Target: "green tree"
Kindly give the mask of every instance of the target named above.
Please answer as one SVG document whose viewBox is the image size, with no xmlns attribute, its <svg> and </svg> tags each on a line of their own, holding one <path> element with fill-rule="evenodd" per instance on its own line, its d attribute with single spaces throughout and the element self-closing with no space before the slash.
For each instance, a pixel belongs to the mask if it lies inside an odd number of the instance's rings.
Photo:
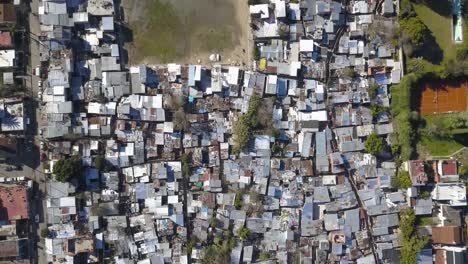
<svg viewBox="0 0 468 264">
<path fill-rule="evenodd" d="M 262 251 L 259 255 L 259 259 L 257 260 L 264 261 L 265 261 L 269 259 L 270 257 L 269 253 L 265 251 Z"/>
<path fill-rule="evenodd" d="M 419 197 L 420 195 L 420 198 L 424 199 L 428 199 L 431 195 L 431 193 L 427 191 L 421 191 Z"/>
<path fill-rule="evenodd" d="M 248 228 L 244 227 L 243 227 L 239 229 L 238 234 L 240 239 L 244 241 L 245 240 L 249 237 L 250 233 L 250 230 Z"/>
<path fill-rule="evenodd" d="M 257 112 L 260 106 L 262 99 L 258 94 L 254 93 L 250 98 L 248 111 L 240 117 L 234 125 L 233 134 L 235 144 L 234 145 L 233 152 L 236 154 L 240 153 L 240 151 L 246 147 L 248 143 L 252 138 L 254 134 L 254 130 L 259 128 L 260 124 L 261 124 L 258 116 Z"/>
<path fill-rule="evenodd" d="M 234 238 L 232 238 L 224 236 L 221 242 L 222 243 L 214 244 L 210 245 L 204 248 L 202 252 L 202 260 L 201 258 L 202 263 L 206 264 L 210 264 L 229 263 L 231 249 L 235 247 L 235 242 Z"/>
<path fill-rule="evenodd" d="M 68 182 L 72 180 L 72 179 L 76 179 L 80 180 L 82 176 L 82 168 L 81 164 L 79 160 L 71 159 L 61 159 L 54 164 L 53 171 L 56 177 L 56 180 L 63 182 Z"/>
<path fill-rule="evenodd" d="M 101 172 L 105 170 L 106 166 L 106 160 L 104 156 L 102 155 L 97 155 L 94 160 L 95 165 L 96 169 L 100 171 Z"/>
<path fill-rule="evenodd" d="M 400 170 L 396 176 L 392 178 L 391 184 L 393 188 L 400 189 L 406 189 L 412 186 L 412 182 L 409 173 L 406 171 L 402 171 Z"/>
<path fill-rule="evenodd" d="M 343 75 L 350 78 L 353 78 L 356 74 L 353 68 L 345 68 L 343 71 Z"/>
<path fill-rule="evenodd" d="M 408 208 L 400 214 L 400 227 L 401 233 L 400 237 L 401 241 L 401 255 L 400 259 L 402 264 L 412 264 L 416 263 L 416 253 L 423 248 L 428 241 L 428 237 L 422 238 L 418 237 L 414 229 L 416 223 L 416 219 L 413 208 Z"/>
<path fill-rule="evenodd" d="M 371 113 L 374 118 L 376 118 L 379 114 L 384 112 L 388 112 L 389 108 L 381 105 L 374 105 L 372 106 L 371 107 Z"/>
<path fill-rule="evenodd" d="M 234 201 L 234 205 L 237 210 L 240 210 L 241 209 L 243 204 L 242 199 L 242 195 L 244 194 L 240 191 L 237 191 L 236 194 Z"/>
<path fill-rule="evenodd" d="M 42 238 L 47 238 L 49 235 L 49 230 L 47 227 L 40 230 L 42 231 L 40 233 Z"/>
<path fill-rule="evenodd" d="M 190 159 L 188 155 L 184 153 L 181 156 L 182 175 L 182 176 L 187 177 L 191 176 L 190 175 Z"/>
<path fill-rule="evenodd" d="M 210 227 L 211 227 L 215 228 L 217 225 L 217 221 L 216 217 L 213 216 L 209 221 L 209 223 Z"/>
<path fill-rule="evenodd" d="M 379 84 L 375 82 L 373 82 L 369 85 L 368 90 L 369 97 L 371 100 L 377 96 L 378 88 L 379 88 Z"/>
<path fill-rule="evenodd" d="M 191 236 L 191 237 L 187 245 L 187 250 L 188 254 L 191 254 L 193 247 L 197 244 L 198 240 L 199 239 L 195 236 Z"/>
<path fill-rule="evenodd" d="M 371 133 L 366 139 L 364 143 L 364 145 L 366 152 L 371 153 L 369 154 L 375 155 L 379 154 L 383 149 L 385 145 L 384 140 L 383 138 L 379 136 L 375 133 Z"/>
</svg>

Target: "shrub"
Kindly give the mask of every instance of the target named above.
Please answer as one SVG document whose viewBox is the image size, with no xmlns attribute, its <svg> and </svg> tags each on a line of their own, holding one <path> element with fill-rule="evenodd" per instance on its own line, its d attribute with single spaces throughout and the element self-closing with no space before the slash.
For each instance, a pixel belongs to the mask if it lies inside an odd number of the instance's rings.
<svg viewBox="0 0 468 264">
<path fill-rule="evenodd" d="M 269 253 L 264 251 L 260 253 L 259 258 L 260 261 L 265 261 L 269 259 L 270 257 Z"/>
<path fill-rule="evenodd" d="M 53 168 L 53 172 L 55 175 L 57 180 L 63 182 L 68 182 L 73 179 L 77 179 L 80 180 L 82 171 L 82 167 L 79 160 L 71 159 L 61 159 L 55 163 Z"/>
<path fill-rule="evenodd" d="M 431 197 L 431 193 L 427 191 L 422 191 L 419 196 L 421 197 L 419 198 L 425 199 L 429 199 L 427 198 Z"/>
<path fill-rule="evenodd" d="M 413 208 L 408 208 L 400 214 L 400 227 L 401 233 L 400 237 L 401 241 L 401 255 L 400 259 L 402 264 L 411 264 L 416 263 L 416 253 L 420 251 L 428 241 L 427 237 L 422 238 L 417 236 L 414 228 L 416 223 L 416 219 Z"/>
<path fill-rule="evenodd" d="M 383 138 L 374 133 L 371 133 L 366 139 L 364 143 L 365 149 L 367 152 L 372 154 L 373 155 L 378 155 L 383 149 L 385 145 L 384 140 Z"/>
<path fill-rule="evenodd" d="M 188 155 L 184 153 L 184 154 L 181 155 L 181 159 L 182 173 L 184 177 L 189 177 L 190 175 L 190 160 Z"/>
<path fill-rule="evenodd" d="M 379 84 L 375 82 L 374 82 L 370 84 L 368 89 L 368 93 L 370 98 L 371 99 L 375 98 L 377 96 L 377 92 L 379 87 Z"/>
<path fill-rule="evenodd" d="M 236 194 L 234 202 L 234 205 L 237 210 L 240 210 L 242 207 L 243 202 L 242 201 L 242 197 L 243 193 L 241 191 L 237 191 Z"/>
<path fill-rule="evenodd" d="M 250 99 L 249 103 L 249 107 L 247 113 L 243 114 L 237 121 L 234 126 L 234 140 L 235 142 L 233 152 L 237 154 L 244 148 L 246 147 L 248 143 L 252 138 L 254 134 L 253 131 L 259 127 L 260 123 L 257 113 L 259 107 L 261 102 L 261 98 L 258 94 L 254 93 Z"/>
<path fill-rule="evenodd" d="M 355 72 L 353 68 L 345 68 L 343 71 L 343 75 L 349 78 L 353 78 L 355 76 Z"/>
<path fill-rule="evenodd" d="M 96 169 L 100 171 L 101 172 L 105 170 L 106 166 L 106 160 L 104 156 L 100 155 L 99 155 L 95 157 L 94 161 Z"/>
<path fill-rule="evenodd" d="M 391 184 L 393 188 L 400 189 L 406 189 L 412 186 L 412 182 L 409 173 L 406 171 L 399 171 L 399 172 L 396 176 L 392 178 Z"/>
<path fill-rule="evenodd" d="M 249 237 L 250 233 L 250 230 L 247 228 L 246 227 L 242 227 L 241 229 L 240 227 L 238 234 L 240 239 L 244 241 L 245 240 Z"/>
<path fill-rule="evenodd" d="M 49 230 L 47 227 L 42 229 L 41 230 L 40 234 L 42 238 L 47 238 L 49 235 Z"/>
</svg>

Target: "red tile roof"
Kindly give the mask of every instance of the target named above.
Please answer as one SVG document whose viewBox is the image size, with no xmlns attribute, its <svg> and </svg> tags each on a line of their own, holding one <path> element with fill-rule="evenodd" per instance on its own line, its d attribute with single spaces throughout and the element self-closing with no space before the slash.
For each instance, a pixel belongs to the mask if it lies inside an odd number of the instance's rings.
<svg viewBox="0 0 468 264">
<path fill-rule="evenodd" d="M 457 162 L 454 160 L 443 160 L 442 162 L 441 160 L 442 166 L 442 176 L 447 175 L 456 175 L 457 173 Z"/>
<path fill-rule="evenodd" d="M 8 221 L 22 219 L 29 219 L 28 211 L 27 190 L 27 186 L 18 186 L 8 187 L 0 186 L 0 220 L 4 221 Z"/>
<path fill-rule="evenodd" d="M 10 47 L 12 46 L 12 42 L 11 33 L 9 32 L 0 32 L 0 46 L 3 47 Z"/>
</svg>

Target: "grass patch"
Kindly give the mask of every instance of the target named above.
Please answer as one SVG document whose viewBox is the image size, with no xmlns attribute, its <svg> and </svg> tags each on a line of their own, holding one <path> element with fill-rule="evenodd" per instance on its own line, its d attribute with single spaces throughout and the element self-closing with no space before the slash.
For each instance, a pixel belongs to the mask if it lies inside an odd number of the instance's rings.
<svg viewBox="0 0 468 264">
<path fill-rule="evenodd" d="M 424 3 L 413 3 L 414 8 L 417 14 L 423 22 L 430 30 L 440 48 L 443 50 L 443 61 L 445 62 L 451 59 L 455 59 L 456 55 L 456 46 L 452 40 L 452 17 L 450 13 L 447 17 L 447 12 L 443 12 L 441 14 L 433 10 L 451 10 L 451 3 L 446 0 L 437 0 L 437 5 L 431 8 Z"/>
<path fill-rule="evenodd" d="M 177 11 L 171 3 L 164 3 L 160 0 L 151 0 L 147 2 L 147 9 L 143 20 L 139 21 L 133 25 L 134 33 L 134 42 L 136 52 L 135 57 L 136 60 L 140 60 L 146 57 L 155 57 L 162 62 L 168 62 L 175 59 L 177 56 L 177 47 L 178 41 L 183 35 L 183 26 L 178 15 Z"/>
<path fill-rule="evenodd" d="M 239 44 L 240 30 L 236 19 L 234 7 L 230 1 L 216 6 L 219 0 L 200 0 L 200 2 L 191 0 L 130 0 L 139 2 L 145 8 L 138 21 L 129 22 L 133 33 L 133 39 L 129 45 L 129 56 L 132 62 L 138 63 L 143 62 L 161 63 L 178 62 L 193 58 L 213 53 L 229 52 Z"/>
<path fill-rule="evenodd" d="M 419 218 L 418 216 L 417 225 L 420 226 L 430 226 L 434 224 L 433 217 L 431 216 L 420 216 Z"/>
<path fill-rule="evenodd" d="M 430 136 L 423 134 L 419 143 L 432 155 L 435 156 L 448 156 L 450 155 L 461 148 L 465 146 L 453 138 L 442 138 L 431 136 Z"/>
<path fill-rule="evenodd" d="M 221 51 L 223 50 L 232 43 L 232 35 L 227 26 L 218 25 L 217 27 L 213 27 L 207 28 L 203 27 L 198 30 L 199 33 L 196 34 L 193 41 L 195 42 L 203 40 L 203 45 L 206 50 L 215 51 Z"/>
<path fill-rule="evenodd" d="M 424 124 L 424 128 L 421 129 L 421 139 L 419 143 L 433 156 L 448 156 L 452 154 L 456 151 L 468 145 L 468 140 L 467 136 L 468 130 L 468 113 L 464 112 L 460 113 L 452 113 L 423 116 Z"/>
</svg>

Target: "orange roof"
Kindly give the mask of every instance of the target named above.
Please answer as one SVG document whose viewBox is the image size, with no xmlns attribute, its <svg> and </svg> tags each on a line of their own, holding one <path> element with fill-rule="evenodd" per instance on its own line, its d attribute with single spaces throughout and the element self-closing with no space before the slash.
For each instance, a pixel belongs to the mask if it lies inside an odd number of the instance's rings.
<svg viewBox="0 0 468 264">
<path fill-rule="evenodd" d="M 445 175 L 456 175 L 457 173 L 457 162 L 454 160 L 443 160 L 442 163 L 442 176 Z"/>
<path fill-rule="evenodd" d="M 0 186 L 0 220 L 5 221 L 17 220 L 22 219 L 29 219 L 28 211 L 27 190 L 27 186 L 19 186 L 8 187 Z"/>
<path fill-rule="evenodd" d="M 445 226 L 443 227 L 433 227 L 432 230 L 432 237 L 433 243 L 440 244 L 444 244 L 455 245 L 459 244 L 463 242 L 462 231 L 461 227 L 457 226 Z"/>
</svg>

